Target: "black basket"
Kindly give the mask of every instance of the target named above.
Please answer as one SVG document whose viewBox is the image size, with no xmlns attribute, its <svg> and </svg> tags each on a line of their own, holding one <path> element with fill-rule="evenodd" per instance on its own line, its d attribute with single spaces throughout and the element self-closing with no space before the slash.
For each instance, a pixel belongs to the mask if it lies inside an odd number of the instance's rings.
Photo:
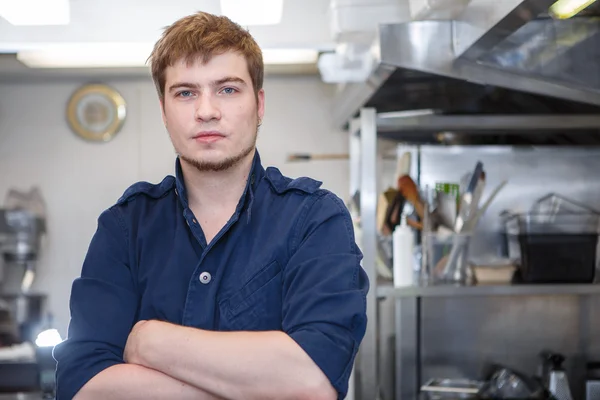
<svg viewBox="0 0 600 400">
<path fill-rule="evenodd" d="M 520 281 L 527 283 L 593 283 L 595 279 L 597 246 L 598 242 L 598 234 L 584 233 L 586 234 L 525 234 L 517 235 L 521 254 L 521 265 L 518 277 Z"/>
<path fill-rule="evenodd" d="M 537 283 L 591 283 L 595 281 L 596 261 L 600 220 L 598 214 L 588 213 L 571 213 L 557 214 L 528 213 L 511 215 L 505 219 L 505 225 L 509 249 L 519 248 L 520 268 L 514 282 Z"/>
</svg>

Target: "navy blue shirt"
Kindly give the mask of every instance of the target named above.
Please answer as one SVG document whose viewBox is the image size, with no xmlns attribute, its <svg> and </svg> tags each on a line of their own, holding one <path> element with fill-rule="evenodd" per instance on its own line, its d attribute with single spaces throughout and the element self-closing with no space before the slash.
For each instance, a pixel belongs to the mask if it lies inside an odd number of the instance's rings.
<svg viewBox="0 0 600 400">
<path fill-rule="evenodd" d="M 366 294 L 370 285 L 360 264 L 362 255 L 355 242 L 352 222 L 344 203 L 332 193 L 320 188 L 320 182 L 307 178 L 289 179 L 272 167 L 264 169 L 256 152 L 245 191 L 233 216 L 209 244 L 189 207 L 179 159 L 176 164 L 176 177 L 168 176 L 158 185 L 142 182 L 132 185 L 115 204 L 101 214 L 79 277 L 73 283 L 70 303 L 71 317 L 67 340 L 56 347 L 54 353 L 57 364 L 57 400 L 71 399 L 87 381 L 106 368 L 123 362 L 123 352 L 130 330 L 137 321 L 155 319 L 206 330 L 225 331 L 256 330 L 281 330 L 295 340 L 323 371 L 343 399 L 346 394 L 353 362 L 366 328 Z"/>
</svg>

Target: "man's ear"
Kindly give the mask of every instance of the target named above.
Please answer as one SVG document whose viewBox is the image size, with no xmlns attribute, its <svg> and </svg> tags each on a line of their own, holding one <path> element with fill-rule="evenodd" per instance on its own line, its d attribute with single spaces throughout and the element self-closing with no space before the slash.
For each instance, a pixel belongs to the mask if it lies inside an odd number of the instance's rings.
<svg viewBox="0 0 600 400">
<path fill-rule="evenodd" d="M 258 93 L 257 94 L 257 106 L 258 118 L 259 122 L 262 122 L 264 118 L 265 108 L 265 94 L 264 89 L 260 89 Z"/>
<path fill-rule="evenodd" d="M 167 124 L 167 121 L 164 106 L 164 97 L 163 99 L 159 99 L 159 103 L 161 111 L 161 114 L 163 122 L 166 128 Z"/>
</svg>

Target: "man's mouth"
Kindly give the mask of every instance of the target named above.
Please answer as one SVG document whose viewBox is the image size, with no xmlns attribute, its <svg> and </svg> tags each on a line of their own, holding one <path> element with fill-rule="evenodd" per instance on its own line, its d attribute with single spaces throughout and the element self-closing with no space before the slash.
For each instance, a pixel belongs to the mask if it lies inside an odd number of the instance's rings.
<svg viewBox="0 0 600 400">
<path fill-rule="evenodd" d="M 217 131 L 204 131 L 194 135 L 193 139 L 196 141 L 206 143 L 211 143 L 219 140 L 224 138 L 225 136 L 219 132 Z"/>
</svg>

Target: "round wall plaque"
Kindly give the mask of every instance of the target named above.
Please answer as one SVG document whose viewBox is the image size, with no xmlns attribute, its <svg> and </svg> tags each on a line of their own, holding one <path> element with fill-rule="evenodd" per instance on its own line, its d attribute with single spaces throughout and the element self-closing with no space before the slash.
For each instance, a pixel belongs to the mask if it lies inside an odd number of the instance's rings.
<svg viewBox="0 0 600 400">
<path fill-rule="evenodd" d="M 124 99 L 117 91 L 106 85 L 100 84 L 90 84 L 82 87 L 75 91 L 68 102 L 67 113 L 68 122 L 72 130 L 79 136 L 87 140 L 93 141 L 106 142 L 112 139 L 120 130 L 124 123 L 126 116 L 126 104 Z"/>
</svg>

